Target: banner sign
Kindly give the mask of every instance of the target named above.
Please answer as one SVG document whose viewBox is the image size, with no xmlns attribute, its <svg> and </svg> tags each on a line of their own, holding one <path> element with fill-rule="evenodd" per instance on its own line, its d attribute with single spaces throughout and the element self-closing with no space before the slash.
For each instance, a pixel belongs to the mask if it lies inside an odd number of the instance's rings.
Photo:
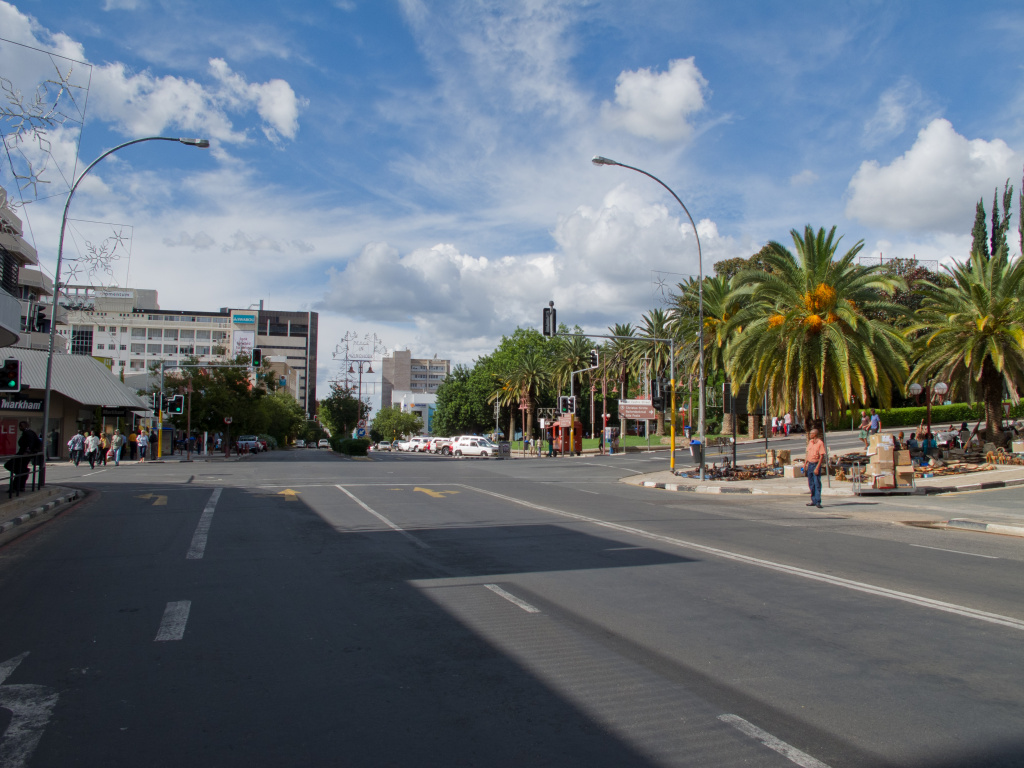
<svg viewBox="0 0 1024 768">
<path fill-rule="evenodd" d="M 4 397 L 0 399 L 0 411 L 11 411 L 34 412 L 43 413 L 43 399 L 11 397 Z"/>
<path fill-rule="evenodd" d="M 239 324 L 256 324 L 256 316 L 253 314 L 235 314 L 232 319 L 234 323 Z"/>
<path fill-rule="evenodd" d="M 651 400 L 647 399 L 621 399 L 618 401 L 619 409 L 619 415 L 624 418 L 638 420 L 651 420 L 656 419 L 656 412 L 652 405 Z"/>
</svg>

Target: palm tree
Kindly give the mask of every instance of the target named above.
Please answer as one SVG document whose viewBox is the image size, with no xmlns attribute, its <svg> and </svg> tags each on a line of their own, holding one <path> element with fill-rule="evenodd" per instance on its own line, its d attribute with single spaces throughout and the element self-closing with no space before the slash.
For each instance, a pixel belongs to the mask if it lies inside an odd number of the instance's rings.
<svg viewBox="0 0 1024 768">
<path fill-rule="evenodd" d="M 550 360 L 540 348 L 530 348 L 524 353 L 515 366 L 509 373 L 506 381 L 508 386 L 517 393 L 519 402 L 526 405 L 526 423 L 524 427 L 524 437 L 532 435 L 537 395 L 549 386 L 551 381 L 551 373 L 549 367 Z"/>
<path fill-rule="evenodd" d="M 974 252 L 966 264 L 958 263 L 947 271 L 953 282 L 951 286 L 943 287 L 922 283 L 923 303 L 907 333 L 917 341 L 918 357 L 910 378 L 941 378 L 947 380 L 953 393 L 972 401 L 978 393 L 985 404 L 986 435 L 989 440 L 995 440 L 1001 431 L 1003 390 L 1005 386 L 1014 402 L 1019 401 L 1018 386 L 1024 379 L 1024 259 L 1009 260 L 1005 247 L 1000 247 L 995 255 L 989 256 L 979 251 Z"/>
<path fill-rule="evenodd" d="M 508 436 L 509 442 L 514 438 L 515 430 L 515 405 L 518 400 L 519 391 L 512 382 L 510 377 L 507 373 L 502 375 L 494 374 L 495 381 L 493 390 L 488 399 L 488 403 L 497 403 L 499 407 L 508 407 L 510 411 L 510 426 Z"/>
<path fill-rule="evenodd" d="M 620 398 L 625 398 L 627 394 L 627 388 L 631 361 L 635 353 L 637 342 L 630 338 L 636 336 L 636 331 L 630 323 L 617 324 L 608 328 L 610 335 L 620 337 L 610 340 L 605 358 L 606 370 L 619 382 L 620 392 Z M 625 419 L 620 415 L 620 434 L 625 435 L 626 426 Z"/>
<path fill-rule="evenodd" d="M 903 391 L 907 382 L 909 346 L 903 336 L 888 324 L 873 318 L 883 311 L 900 312 L 900 308 L 885 300 L 881 293 L 894 291 L 900 279 L 883 274 L 879 266 L 859 266 L 853 261 L 863 246 L 862 240 L 836 260 L 839 240 L 835 238 L 835 229 L 814 231 L 809 224 L 802 233 L 791 230 L 796 256 L 777 242 L 770 243 L 764 258 L 768 270 L 747 270 L 734 277 L 732 299 L 744 306 L 726 322 L 723 333 L 734 336 L 726 345 L 726 366 L 735 389 L 749 381 L 752 400 L 768 394 L 773 405 L 805 415 L 808 424 L 816 413 L 820 419 L 854 402 L 864 404 L 873 394 L 884 408 L 890 403 L 893 390 Z M 825 414 L 817 406 L 818 394 L 823 395 Z"/>
<path fill-rule="evenodd" d="M 671 347 L 667 341 L 656 342 L 644 339 L 637 342 L 635 355 L 633 359 L 634 369 L 638 374 L 646 367 L 651 378 L 664 375 L 671 365 Z M 661 308 L 655 308 L 643 316 L 639 334 L 644 337 L 662 339 L 670 339 L 670 314 Z M 658 435 L 664 435 L 664 412 L 658 411 L 656 418 L 656 431 Z"/>
<path fill-rule="evenodd" d="M 554 383 L 559 390 L 566 389 L 573 389 L 572 384 L 573 372 L 588 369 L 590 360 L 590 353 L 593 346 L 592 342 L 581 334 L 571 336 L 559 336 L 554 339 L 552 365 Z"/>
</svg>

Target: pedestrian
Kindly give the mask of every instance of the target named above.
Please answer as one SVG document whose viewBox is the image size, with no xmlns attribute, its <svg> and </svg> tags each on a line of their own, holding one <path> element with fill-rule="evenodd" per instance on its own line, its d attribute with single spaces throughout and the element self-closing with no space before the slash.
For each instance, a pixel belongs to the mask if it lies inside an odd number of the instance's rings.
<svg viewBox="0 0 1024 768">
<path fill-rule="evenodd" d="M 864 445 L 866 451 L 869 447 L 869 430 L 871 427 L 871 419 L 869 413 L 863 413 L 859 428 L 858 436 Z"/>
<path fill-rule="evenodd" d="M 110 441 L 105 433 L 100 436 L 99 449 L 99 460 L 105 467 L 108 459 L 108 454 L 110 447 Z"/>
<path fill-rule="evenodd" d="M 553 434 L 553 430 L 547 432 L 548 450 L 548 457 L 554 457 L 554 449 Z"/>
<path fill-rule="evenodd" d="M 792 412 L 787 412 L 784 416 L 784 423 L 785 435 L 788 437 L 791 431 L 793 421 Z"/>
<path fill-rule="evenodd" d="M 602 430 L 599 434 L 598 443 L 599 451 L 600 455 L 604 455 L 604 435 Z"/>
<path fill-rule="evenodd" d="M 136 459 L 137 451 L 137 444 L 138 436 L 136 430 L 133 429 L 128 438 L 129 455 L 128 459 L 133 461 Z"/>
<path fill-rule="evenodd" d="M 111 451 L 115 462 L 115 466 L 119 466 L 122 449 L 125 441 L 124 436 L 116 428 L 111 439 Z"/>
<path fill-rule="evenodd" d="M 773 438 L 777 436 L 778 428 L 778 416 L 771 416 L 771 435 Z"/>
<path fill-rule="evenodd" d="M 821 508 L 821 472 L 826 460 L 825 443 L 820 439 L 820 434 L 816 428 L 812 428 L 809 435 L 805 458 L 805 470 L 811 495 L 811 501 L 806 505 Z"/>
<path fill-rule="evenodd" d="M 21 433 L 18 442 L 18 454 L 26 457 L 16 460 L 15 467 L 17 471 L 15 490 L 19 492 L 26 490 L 28 476 L 28 467 L 30 462 L 34 465 L 38 466 L 40 458 L 36 455 L 42 451 L 43 445 L 41 440 L 25 420 L 18 423 Z"/>
<path fill-rule="evenodd" d="M 85 444 L 85 438 L 80 428 L 77 433 L 69 440 L 68 444 L 70 459 L 78 467 L 80 463 Z"/>
<path fill-rule="evenodd" d="M 871 409 L 869 425 L 869 433 L 873 435 L 880 433 L 881 425 L 880 416 L 876 413 L 875 409 Z"/>
<path fill-rule="evenodd" d="M 140 431 L 137 441 L 138 454 L 140 462 L 145 462 L 148 444 L 149 440 L 148 437 L 144 431 Z"/>
<path fill-rule="evenodd" d="M 96 462 L 100 444 L 99 438 L 96 434 L 95 430 L 92 430 L 85 441 L 85 446 L 86 456 L 89 461 L 91 469 L 95 469 Z"/>
</svg>

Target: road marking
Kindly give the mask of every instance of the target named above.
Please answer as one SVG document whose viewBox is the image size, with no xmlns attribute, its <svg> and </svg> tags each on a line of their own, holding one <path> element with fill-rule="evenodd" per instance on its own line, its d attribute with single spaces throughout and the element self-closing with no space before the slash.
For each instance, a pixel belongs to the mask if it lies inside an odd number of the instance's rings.
<svg viewBox="0 0 1024 768">
<path fill-rule="evenodd" d="M 722 714 L 718 719 L 732 726 L 748 736 L 759 741 L 767 747 L 782 755 L 802 768 L 829 768 L 829 766 L 794 747 L 784 742 L 740 717 L 732 714 Z"/>
<path fill-rule="evenodd" d="M 456 494 L 460 492 L 449 490 L 445 491 L 434 491 L 434 490 L 422 487 L 414 487 L 413 492 L 421 492 L 434 498 L 445 498 L 445 495 Z"/>
<path fill-rule="evenodd" d="M 24 768 L 28 763 L 41 737 L 59 697 L 55 690 L 47 686 L 31 684 L 0 685 L 0 707 L 11 712 L 11 718 L 0 740 L 0 768 Z M 0 683 L 4 682 L 30 653 L 25 652 L 0 664 Z"/>
<path fill-rule="evenodd" d="M 275 494 L 284 496 L 287 501 L 295 501 L 297 496 L 301 493 L 289 488 L 287 488 Z"/>
<path fill-rule="evenodd" d="M 605 528 L 637 536 L 735 561 L 837 586 L 852 590 L 887 598 L 1024 631 L 1024 620 L 1019 619 L 890 589 L 737 553 L 676 538 L 652 533 L 641 529 L 602 520 L 541 505 L 468 485 L 462 483 L 462 487 L 516 504 Z"/>
<path fill-rule="evenodd" d="M 196 529 L 189 549 L 186 556 L 187 559 L 199 559 L 203 558 L 214 511 L 223 489 L 218 486 L 213 492 L 202 514 Z"/>
<path fill-rule="evenodd" d="M 371 508 L 341 485 L 334 486 L 344 493 L 368 512 L 377 518 L 395 531 L 399 533 L 413 542 L 418 546 L 425 549 L 430 548 L 430 545 L 413 535 L 409 533 L 382 515 Z"/>
<path fill-rule="evenodd" d="M 104 470 L 100 470 L 84 474 L 82 477 L 86 477 L 101 473 L 107 471 L 105 468 Z"/>
<path fill-rule="evenodd" d="M 998 557 L 985 555 L 955 550 L 933 547 L 915 544 L 911 544 L 910 546 L 915 547 L 947 552 L 990 559 L 1001 559 Z"/>
<path fill-rule="evenodd" d="M 495 584 L 484 584 L 485 587 L 528 613 L 539 613 L 540 611 L 535 607 L 515 596 Z"/>
<path fill-rule="evenodd" d="M 644 474 L 646 473 L 636 470 L 630 469 L 623 467 L 616 467 L 609 464 L 602 464 L 590 462 L 576 462 L 577 465 L 598 466 L 598 467 L 616 469 L 627 472 L 632 472 L 636 474 Z"/>
<path fill-rule="evenodd" d="M 186 600 L 167 603 L 158 632 L 153 642 L 182 640 L 190 611 L 191 601 Z"/>
<path fill-rule="evenodd" d="M 145 499 L 143 500 L 155 499 L 153 506 L 166 506 L 168 497 L 164 495 L 160 495 L 152 493 L 150 493 L 143 495 L 138 495 L 134 498 Z"/>
</svg>

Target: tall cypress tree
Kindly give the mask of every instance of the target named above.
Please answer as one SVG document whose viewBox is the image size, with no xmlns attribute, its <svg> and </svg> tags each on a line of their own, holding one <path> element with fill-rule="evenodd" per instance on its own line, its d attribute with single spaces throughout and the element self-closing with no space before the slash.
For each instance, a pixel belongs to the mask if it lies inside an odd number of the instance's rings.
<svg viewBox="0 0 1024 768">
<path fill-rule="evenodd" d="M 971 253 L 979 253 L 986 257 L 990 255 L 988 240 L 988 235 L 986 219 L 986 214 L 982 198 L 977 204 L 975 221 L 972 231 L 972 239 Z"/>
<path fill-rule="evenodd" d="M 1000 248 L 1008 249 L 1007 236 L 1008 231 L 1013 190 L 1008 179 L 1004 187 L 1002 216 L 999 215 L 998 194 L 997 187 L 994 193 L 991 230 L 991 254 L 997 254 Z"/>
</svg>

